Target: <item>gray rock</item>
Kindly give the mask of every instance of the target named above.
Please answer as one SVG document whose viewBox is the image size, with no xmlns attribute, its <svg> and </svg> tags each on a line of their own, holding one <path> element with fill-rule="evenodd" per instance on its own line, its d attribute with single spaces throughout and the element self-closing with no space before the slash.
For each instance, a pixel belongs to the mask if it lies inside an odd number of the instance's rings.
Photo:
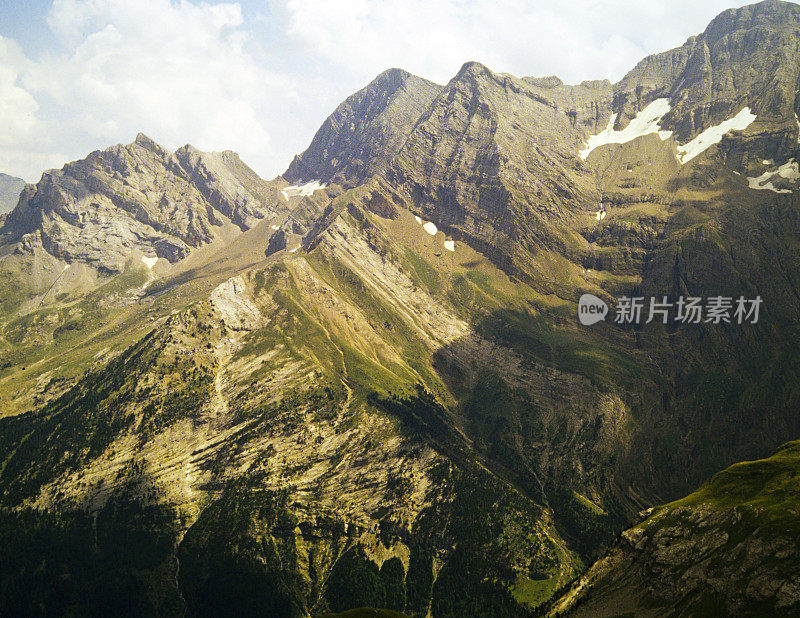
<svg viewBox="0 0 800 618">
<path fill-rule="evenodd" d="M 384 167 L 402 146 L 408 135 L 442 88 L 438 85 L 399 69 L 389 69 L 378 76 L 366 87 L 346 99 L 320 127 L 308 149 L 302 154 L 297 156 L 284 174 L 285 178 L 294 184 L 313 180 L 350 186 L 359 184 Z"/>
<path fill-rule="evenodd" d="M 17 240 L 34 231 L 39 231 L 44 250 L 68 262 L 84 262 L 106 272 L 118 272 L 133 250 L 162 257 L 172 262 L 180 260 L 192 249 L 213 241 L 219 227 L 230 221 L 244 230 L 254 226 L 256 222 L 285 208 L 277 187 L 261 179 L 232 152 L 202 153 L 187 145 L 174 155 L 141 133 L 132 144 L 94 152 L 85 159 L 65 165 L 63 169 L 45 172 L 38 184 L 25 189 L 16 208 L 7 218 L 0 233 Z"/>
</svg>

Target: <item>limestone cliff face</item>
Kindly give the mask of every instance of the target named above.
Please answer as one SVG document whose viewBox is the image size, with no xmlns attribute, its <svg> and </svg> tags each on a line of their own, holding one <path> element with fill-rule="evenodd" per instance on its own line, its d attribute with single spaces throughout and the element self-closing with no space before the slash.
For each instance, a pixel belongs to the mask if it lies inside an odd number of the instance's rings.
<svg viewBox="0 0 800 618">
<path fill-rule="evenodd" d="M 396 154 L 417 122 L 442 88 L 438 85 L 399 69 L 390 69 L 381 74 L 367 86 L 344 101 L 321 126 L 308 149 L 294 160 L 283 176 L 292 183 L 315 180 L 327 183 L 333 182 L 347 186 L 358 185 L 378 171 Z"/>
<path fill-rule="evenodd" d="M 207 153 L 199 151 L 189 144 L 175 151 L 175 156 L 207 203 L 243 230 L 251 228 L 259 221 L 281 210 L 282 199 L 279 188 L 274 184 L 262 179 L 240 159 L 236 153 L 229 151 Z"/>
<path fill-rule="evenodd" d="M 577 213 L 588 209 L 596 190 L 593 176 L 574 157 L 588 128 L 595 126 L 599 107 L 609 104 L 610 88 L 606 83 L 581 87 L 543 86 L 503 74 L 497 74 L 475 62 L 467 63 L 433 102 L 404 145 L 376 181 L 377 191 L 387 194 L 390 202 L 399 203 L 486 253 L 499 264 L 516 274 L 532 274 L 530 254 L 538 249 L 572 251 L 570 224 Z"/>
<path fill-rule="evenodd" d="M 614 87 L 614 111 L 619 112 L 617 126 L 622 126 L 650 101 L 663 96 L 670 99 L 672 110 L 665 118 L 664 127 L 674 131 L 678 142 L 685 143 L 705 129 L 729 118 L 748 105 L 757 118 L 756 122 L 745 132 L 750 156 L 744 158 L 745 165 L 760 159 L 784 159 L 796 149 L 798 132 L 795 112 L 800 110 L 797 96 L 800 74 L 796 54 L 800 33 L 800 8 L 796 4 L 774 0 L 768 0 L 754 5 L 725 11 L 713 20 L 702 34 L 690 38 L 682 47 L 645 58 Z M 737 151 L 734 140 L 727 140 L 726 151 Z M 739 145 L 736 163 L 742 164 L 742 149 Z"/>
<path fill-rule="evenodd" d="M 1 231 L 9 238 L 38 243 L 49 253 L 68 262 L 84 262 L 106 272 L 118 272 L 133 250 L 175 262 L 186 256 L 192 249 L 210 242 L 225 223 L 232 222 L 244 230 L 282 207 L 283 200 L 232 153 L 201 153 L 187 145 L 174 155 L 141 133 L 132 144 L 95 152 L 85 159 L 65 165 L 63 169 L 46 172 L 38 184 L 25 190 L 16 209 L 9 215 Z"/>
</svg>

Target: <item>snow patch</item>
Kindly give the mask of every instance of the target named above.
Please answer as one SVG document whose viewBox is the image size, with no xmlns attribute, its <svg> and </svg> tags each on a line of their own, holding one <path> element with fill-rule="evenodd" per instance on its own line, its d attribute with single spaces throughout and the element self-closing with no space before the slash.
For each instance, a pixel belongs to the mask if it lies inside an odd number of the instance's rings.
<svg viewBox="0 0 800 618">
<path fill-rule="evenodd" d="M 271 225 L 271 229 L 274 230 L 278 230 L 280 226 L 272 224 L 274 225 Z"/>
<path fill-rule="evenodd" d="M 596 220 L 599 221 L 603 220 L 606 216 L 607 212 L 604 210 L 598 210 L 595 215 Z"/>
<path fill-rule="evenodd" d="M 426 222 L 423 226 L 424 230 L 431 236 L 435 236 L 438 230 L 437 226 L 433 223 L 431 222 Z"/>
<path fill-rule="evenodd" d="M 725 134 L 733 130 L 743 130 L 750 126 L 756 119 L 756 115 L 752 114 L 749 107 L 745 107 L 737 114 L 733 117 L 717 125 L 708 128 L 698 135 L 687 144 L 678 146 L 678 159 L 681 164 L 685 164 L 706 150 L 711 146 L 720 142 Z"/>
<path fill-rule="evenodd" d="M 157 262 L 159 258 L 157 257 L 144 257 L 144 255 L 141 259 L 143 263 L 147 266 L 148 269 L 152 269 L 153 267 Z"/>
<path fill-rule="evenodd" d="M 310 181 L 301 185 L 291 185 L 282 189 L 281 192 L 286 199 L 295 196 L 311 196 L 316 190 L 323 189 L 327 186 L 322 184 L 318 181 Z"/>
<path fill-rule="evenodd" d="M 422 225 L 423 223 L 423 219 L 422 221 L 421 217 L 415 215 L 415 220 L 416 220 L 418 224 Z"/>
<path fill-rule="evenodd" d="M 774 170 L 765 172 L 757 177 L 747 177 L 749 188 L 757 190 L 770 190 L 776 193 L 792 193 L 792 189 L 782 188 L 777 188 L 774 183 L 775 180 L 783 179 L 791 181 L 795 181 L 800 180 L 800 165 L 793 158 Z"/>
<path fill-rule="evenodd" d="M 589 137 L 584 148 L 580 153 L 581 158 L 585 160 L 594 149 L 600 146 L 608 144 L 620 144 L 629 142 L 639 137 L 653 133 L 657 134 L 662 141 L 672 136 L 672 131 L 665 131 L 660 129 L 659 121 L 670 111 L 669 99 L 662 98 L 653 101 L 636 115 L 624 129 L 617 131 L 613 129 L 618 114 L 612 115 L 606 128 L 599 134 Z"/>
<path fill-rule="evenodd" d="M 455 250 L 455 245 L 453 240 L 445 240 L 444 245 L 445 249 L 450 250 L 448 251 L 454 252 Z"/>
</svg>

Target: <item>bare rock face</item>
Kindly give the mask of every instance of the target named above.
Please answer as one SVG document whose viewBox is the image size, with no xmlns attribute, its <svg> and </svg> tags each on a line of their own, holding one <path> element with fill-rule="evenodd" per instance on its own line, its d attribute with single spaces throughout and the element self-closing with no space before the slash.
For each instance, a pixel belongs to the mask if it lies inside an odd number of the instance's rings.
<svg viewBox="0 0 800 618">
<path fill-rule="evenodd" d="M 390 69 L 381 74 L 366 87 L 345 100 L 321 126 L 308 149 L 294 160 L 283 176 L 292 183 L 314 180 L 346 186 L 357 185 L 384 167 L 397 152 L 417 122 L 441 90 L 441 86 L 399 69 Z"/>
<path fill-rule="evenodd" d="M 199 151 L 189 144 L 177 150 L 175 155 L 183 168 L 208 203 L 242 229 L 250 229 L 260 220 L 274 213 L 274 204 L 280 204 L 279 189 L 261 178 L 240 160 L 236 153 L 229 151 L 207 153 Z"/>
<path fill-rule="evenodd" d="M 768 0 L 760 3 L 726 11 L 714 19 L 702 34 L 690 38 L 679 48 L 645 58 L 614 87 L 614 110 L 619 112 L 617 126 L 622 126 L 650 101 L 662 97 L 670 98 L 672 110 L 664 119 L 663 127 L 674 131 L 678 142 L 686 142 L 707 128 L 730 118 L 747 105 L 758 119 L 746 132 L 752 154 L 751 161 L 762 158 L 785 159 L 796 145 L 798 131 L 795 113 L 800 109 L 796 93 L 800 77 L 800 68 L 796 60 L 796 51 L 800 37 L 800 6 L 778 0 Z M 736 150 L 735 140 L 726 140 L 727 149 Z M 738 163 L 742 159 L 740 145 Z"/>
<path fill-rule="evenodd" d="M 232 330 L 252 330 L 258 326 L 261 314 L 256 306 L 245 295 L 246 287 L 241 275 L 230 279 L 216 288 L 211 294 L 209 299 L 212 307 L 226 327 Z"/>
<path fill-rule="evenodd" d="M 587 210 L 597 194 L 593 176 L 574 156 L 586 135 L 607 112 L 600 111 L 610 104 L 611 91 L 608 83 L 572 87 L 514 78 L 508 75 L 494 73 L 480 63 L 468 62 L 437 97 L 401 149 L 376 182 L 390 202 L 401 204 L 486 253 L 498 264 L 517 275 L 529 272 L 530 252 L 540 248 L 552 249 L 575 245 L 566 241 L 572 235 L 565 227 L 581 210 Z"/>
<path fill-rule="evenodd" d="M 187 145 L 174 155 L 141 133 L 132 144 L 94 152 L 85 159 L 65 165 L 63 169 L 46 172 L 38 184 L 25 190 L 16 209 L 9 215 L 1 232 L 19 240 L 32 233 L 39 233 L 44 250 L 63 260 L 85 262 L 107 272 L 117 272 L 134 249 L 175 262 L 186 256 L 190 250 L 212 241 L 219 227 L 230 221 L 245 230 L 283 204 L 276 191 L 240 161 L 234 153 L 202 153 Z"/>
</svg>

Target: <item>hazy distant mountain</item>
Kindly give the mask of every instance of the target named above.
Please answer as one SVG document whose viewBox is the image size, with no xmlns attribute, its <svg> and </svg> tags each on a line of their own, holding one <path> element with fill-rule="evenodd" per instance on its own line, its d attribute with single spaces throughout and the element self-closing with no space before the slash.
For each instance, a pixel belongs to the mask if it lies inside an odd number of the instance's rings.
<svg viewBox="0 0 800 618">
<path fill-rule="evenodd" d="M 800 9 L 794 4 L 770 1 L 725 12 L 678 49 L 646 58 L 617 84 L 597 80 L 569 86 L 556 77 L 513 77 L 470 61 L 443 87 L 393 68 L 341 104 L 282 176 L 265 182 L 230 152 L 168 151 L 144 136 L 67 165 L 28 187 L 0 231 L 0 399 L 1 613 L 210 615 L 238 611 L 244 615 L 303 616 L 375 606 L 412 616 L 525 616 L 531 611 L 702 613 L 797 614 L 800 607 L 797 579 L 796 498 L 781 483 L 766 497 L 759 493 L 773 471 L 794 475 L 796 447 L 782 449 L 771 459 L 726 469 L 737 461 L 767 458 L 786 440 L 800 437 L 800 220 L 797 197 L 800 183 Z M 644 306 L 641 324 L 613 323 L 625 297 L 762 299 L 762 313 L 757 324 L 708 320 L 664 324 Z M 608 320 L 587 328 L 578 321 L 577 302 L 590 293 L 611 306 Z M 749 555 L 774 556 L 758 566 L 744 560 Z"/>
<path fill-rule="evenodd" d="M 0 215 L 10 212 L 17 204 L 22 190 L 26 184 L 24 180 L 5 174 L 0 173 Z"/>
</svg>

